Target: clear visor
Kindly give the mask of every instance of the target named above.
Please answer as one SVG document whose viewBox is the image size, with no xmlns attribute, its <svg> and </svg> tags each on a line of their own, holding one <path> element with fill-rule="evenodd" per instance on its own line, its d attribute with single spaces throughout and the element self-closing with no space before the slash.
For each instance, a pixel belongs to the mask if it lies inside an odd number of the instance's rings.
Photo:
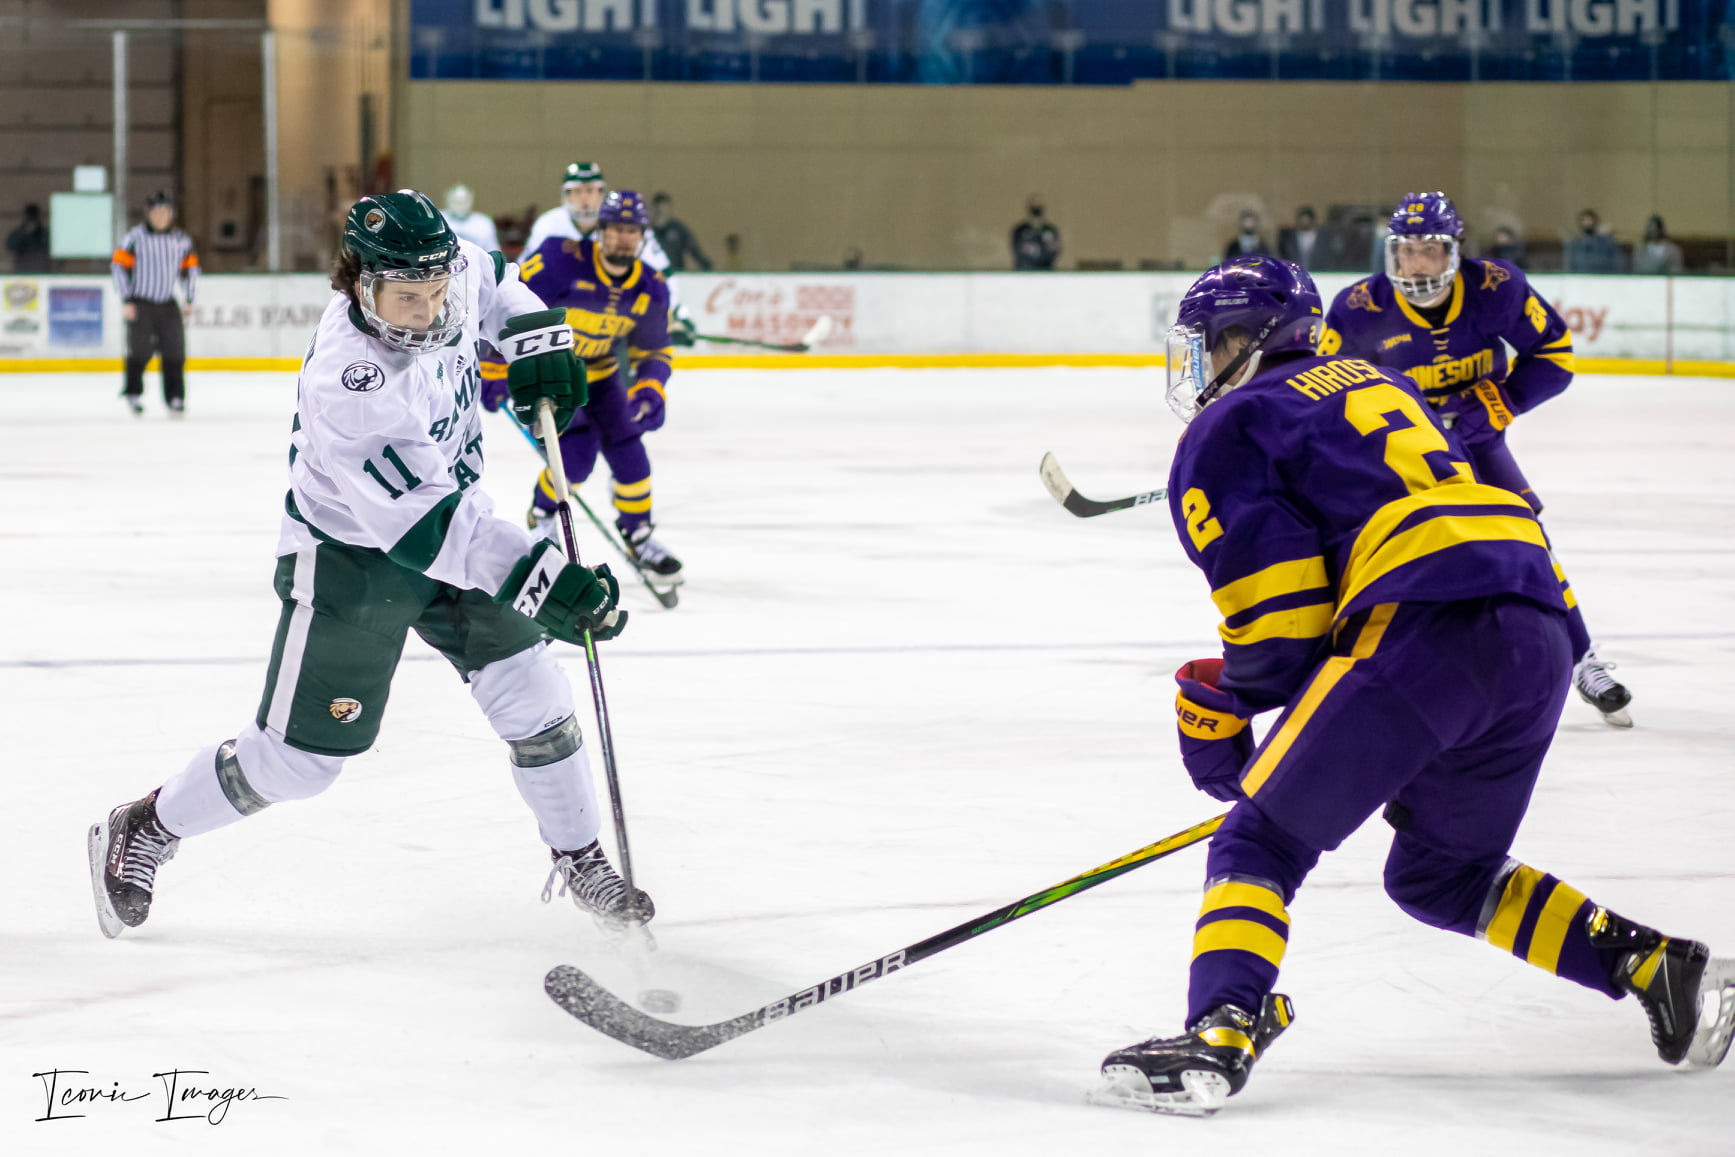
<svg viewBox="0 0 1735 1157">
<path fill-rule="evenodd" d="M 562 189 L 563 202 L 569 214 L 577 225 L 587 231 L 596 226 L 607 193 L 606 186 L 600 181 L 566 183 Z"/>
<path fill-rule="evenodd" d="M 1165 397 L 1170 409 L 1185 422 L 1190 422 L 1202 409 L 1202 395 L 1211 379 L 1211 363 L 1202 332 L 1192 326 L 1176 325 L 1168 331 L 1165 348 L 1165 366 L 1167 378 Z"/>
<path fill-rule="evenodd" d="M 419 270 L 362 271 L 357 294 L 361 311 L 384 344 L 411 353 L 429 352 L 447 346 L 462 330 L 467 314 L 467 259 L 460 254 L 452 262 Z"/>
<path fill-rule="evenodd" d="M 1447 235 L 1407 235 L 1389 234 L 1385 241 L 1385 270 L 1391 282 L 1413 305 L 1433 306 L 1443 299 L 1451 287 L 1459 268 L 1460 255 L 1458 238 Z"/>
</svg>

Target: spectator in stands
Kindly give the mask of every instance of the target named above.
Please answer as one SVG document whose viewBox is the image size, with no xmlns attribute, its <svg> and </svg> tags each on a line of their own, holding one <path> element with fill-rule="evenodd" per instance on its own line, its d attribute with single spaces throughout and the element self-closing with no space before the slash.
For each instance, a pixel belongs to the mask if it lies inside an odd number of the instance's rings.
<svg viewBox="0 0 1735 1157">
<path fill-rule="evenodd" d="M 713 263 L 700 247 L 695 235 L 686 224 L 671 214 L 671 197 L 665 192 L 657 192 L 652 199 L 650 219 L 653 232 L 669 261 L 669 272 L 686 270 L 689 254 L 700 270 L 711 271 Z"/>
<path fill-rule="evenodd" d="M 1683 255 L 1680 246 L 1667 237 L 1663 219 L 1658 215 L 1651 215 L 1646 224 L 1643 243 L 1635 249 L 1633 257 L 1633 273 L 1644 275 L 1679 275 L 1683 269 Z"/>
<path fill-rule="evenodd" d="M 1495 229 L 1493 240 L 1485 252 L 1484 256 L 1509 262 L 1522 270 L 1527 268 L 1525 247 L 1512 228 L 1502 225 Z"/>
<path fill-rule="evenodd" d="M 1334 262 L 1329 235 L 1318 228 L 1316 214 L 1311 206 L 1301 206 L 1296 212 L 1294 225 L 1280 228 L 1277 245 L 1279 257 L 1297 264 L 1310 271 L 1332 268 Z"/>
<path fill-rule="evenodd" d="M 12 257 L 13 271 L 19 273 L 46 273 L 51 271 L 49 234 L 43 222 L 40 206 L 34 202 L 24 205 L 22 222 L 8 234 L 5 245 Z"/>
<path fill-rule="evenodd" d="M 1567 241 L 1564 248 L 1564 270 L 1569 273 L 1592 274 L 1613 274 L 1623 272 L 1623 262 L 1618 244 L 1612 236 L 1602 230 L 1599 214 L 1593 209 L 1586 208 L 1578 216 L 1579 233 Z"/>
<path fill-rule="evenodd" d="M 1039 196 L 1032 194 L 1027 201 L 1027 217 L 1014 227 L 1010 236 L 1014 270 L 1052 270 L 1061 250 L 1061 241 L 1058 228 L 1051 222 L 1044 219 L 1045 208 Z"/>
<path fill-rule="evenodd" d="M 1236 257 L 1250 255 L 1270 255 L 1272 251 L 1270 245 L 1259 232 L 1260 221 L 1257 213 L 1251 210 L 1245 210 L 1240 214 L 1238 231 L 1225 248 L 1223 260 L 1227 261 Z"/>
</svg>

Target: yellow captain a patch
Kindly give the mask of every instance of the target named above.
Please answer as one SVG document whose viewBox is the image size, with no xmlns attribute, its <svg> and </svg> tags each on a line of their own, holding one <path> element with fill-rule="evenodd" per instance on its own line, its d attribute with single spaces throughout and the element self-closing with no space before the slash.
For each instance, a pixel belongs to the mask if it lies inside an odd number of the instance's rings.
<svg viewBox="0 0 1735 1157">
<path fill-rule="evenodd" d="M 1364 280 L 1355 284 L 1352 288 L 1346 301 L 1346 307 L 1352 309 L 1362 309 L 1372 312 L 1382 312 L 1381 307 L 1374 303 L 1368 286 L 1368 282 Z"/>
</svg>

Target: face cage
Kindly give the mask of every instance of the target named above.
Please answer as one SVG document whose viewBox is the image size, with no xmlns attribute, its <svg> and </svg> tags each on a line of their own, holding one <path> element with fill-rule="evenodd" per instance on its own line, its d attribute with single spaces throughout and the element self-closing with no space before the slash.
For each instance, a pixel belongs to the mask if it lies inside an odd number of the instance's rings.
<svg viewBox="0 0 1735 1157">
<path fill-rule="evenodd" d="M 588 187 L 596 182 L 575 182 L 562 186 L 562 202 L 575 225 L 583 232 L 588 232 L 598 227 L 603 202 L 599 201 L 597 208 L 582 217 L 566 199 L 570 192 Z"/>
<path fill-rule="evenodd" d="M 1202 331 L 1190 326 L 1175 325 L 1167 333 L 1165 347 L 1165 365 L 1167 380 L 1165 399 L 1170 409 L 1185 423 L 1189 423 L 1202 409 L 1200 398 L 1209 383 L 1211 362 Z"/>
<path fill-rule="evenodd" d="M 423 270 L 363 271 L 358 282 L 358 296 L 361 312 L 382 342 L 395 349 L 414 354 L 426 353 L 445 347 L 461 332 L 467 313 L 467 260 L 461 253 L 451 263 Z M 426 282 L 446 278 L 447 290 L 439 313 L 426 330 L 386 322 L 375 309 L 375 288 L 381 282 Z"/>
<path fill-rule="evenodd" d="M 1460 267 L 1460 250 L 1458 238 L 1442 234 L 1388 234 L 1385 240 L 1385 269 L 1390 281 L 1411 304 L 1425 306 L 1437 304 L 1452 285 Z M 1398 253 L 1403 244 L 1415 241 L 1427 241 L 1438 242 L 1445 246 L 1447 254 L 1446 266 L 1442 273 L 1429 277 L 1410 277 L 1401 275 L 1398 260 Z"/>
</svg>

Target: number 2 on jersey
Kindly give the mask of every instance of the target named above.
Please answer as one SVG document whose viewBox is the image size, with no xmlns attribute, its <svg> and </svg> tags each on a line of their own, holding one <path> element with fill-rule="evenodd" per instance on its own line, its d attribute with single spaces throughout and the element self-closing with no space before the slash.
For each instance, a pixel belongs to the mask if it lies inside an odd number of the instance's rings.
<svg viewBox="0 0 1735 1157">
<path fill-rule="evenodd" d="M 1474 482 L 1474 476 L 1469 464 L 1452 458 L 1451 447 L 1415 398 L 1391 383 L 1379 383 L 1350 391 L 1345 397 L 1345 418 L 1364 436 L 1386 429 L 1384 461 L 1404 483 L 1409 493 L 1414 494 L 1454 481 Z M 1406 426 L 1395 419 L 1407 420 Z"/>
</svg>

